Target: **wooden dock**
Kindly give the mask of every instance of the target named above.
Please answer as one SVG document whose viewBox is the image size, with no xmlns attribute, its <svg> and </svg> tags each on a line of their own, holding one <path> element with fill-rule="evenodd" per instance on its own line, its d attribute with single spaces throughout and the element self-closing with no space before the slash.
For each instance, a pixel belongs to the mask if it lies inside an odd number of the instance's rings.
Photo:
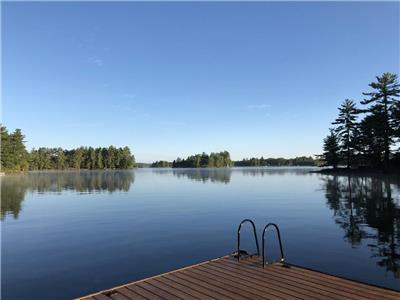
<svg viewBox="0 0 400 300">
<path fill-rule="evenodd" d="M 338 277 L 296 266 L 279 263 L 270 264 L 263 268 L 260 258 L 256 257 L 244 259 L 239 262 L 230 255 L 219 258 L 127 284 L 80 298 L 78 300 L 94 300 L 163 299 L 276 299 L 400 299 L 400 292 L 382 288 Z"/>
</svg>

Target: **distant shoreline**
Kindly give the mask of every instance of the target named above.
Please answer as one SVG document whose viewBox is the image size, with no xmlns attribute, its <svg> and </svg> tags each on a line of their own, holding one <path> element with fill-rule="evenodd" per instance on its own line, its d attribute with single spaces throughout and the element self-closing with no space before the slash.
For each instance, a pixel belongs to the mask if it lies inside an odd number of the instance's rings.
<svg viewBox="0 0 400 300">
<path fill-rule="evenodd" d="M 90 171 L 125 171 L 139 169 L 167 169 L 176 170 L 183 169 L 204 170 L 211 169 L 215 170 L 219 169 L 221 170 L 226 169 L 259 168 L 321 168 L 317 166 L 243 166 L 221 167 L 200 167 L 196 168 L 186 167 L 177 168 L 171 167 L 162 167 L 140 166 L 142 167 L 137 167 L 125 169 L 75 169 L 71 168 L 65 169 L 50 169 L 38 170 L 16 171 L 12 171 L 0 172 L 0 176 L 12 175 L 32 173 L 51 172 L 66 172 L 85 171 L 83 172 Z M 317 172 L 320 170 L 309 171 L 312 172 Z"/>
</svg>

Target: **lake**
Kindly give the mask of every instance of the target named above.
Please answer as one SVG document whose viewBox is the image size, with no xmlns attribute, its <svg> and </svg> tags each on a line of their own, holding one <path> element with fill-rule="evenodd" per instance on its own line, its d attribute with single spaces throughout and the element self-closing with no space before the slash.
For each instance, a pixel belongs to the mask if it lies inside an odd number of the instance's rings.
<svg viewBox="0 0 400 300">
<path fill-rule="evenodd" d="M 325 272 L 389 288 L 400 290 L 400 178 L 396 176 L 335 176 L 310 173 L 311 168 L 234 168 L 230 169 L 140 169 L 124 171 L 93 171 L 39 172 L 20 175 L 9 175 L 1 177 L 2 273 L 2 299 L 69 299 L 230 253 L 235 250 L 237 226 L 242 219 L 249 218 L 255 220 L 260 238 L 262 229 L 267 222 L 276 222 L 280 227 L 285 255 L 288 262 Z M 272 231 L 267 235 L 268 255 L 270 259 L 280 258 L 276 239 Z M 246 226 L 242 230 L 243 248 L 249 251 L 256 251 L 250 228 Z"/>
</svg>

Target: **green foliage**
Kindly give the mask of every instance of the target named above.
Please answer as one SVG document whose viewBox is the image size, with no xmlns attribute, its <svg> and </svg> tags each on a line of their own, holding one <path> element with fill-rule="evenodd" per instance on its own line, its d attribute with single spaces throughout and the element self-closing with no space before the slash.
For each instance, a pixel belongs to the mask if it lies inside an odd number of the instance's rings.
<svg viewBox="0 0 400 300">
<path fill-rule="evenodd" d="M 240 161 L 235 161 L 234 166 L 244 167 L 245 166 L 262 166 L 260 167 L 267 166 L 313 166 L 317 165 L 317 161 L 310 156 L 309 157 L 305 156 L 300 156 L 302 157 L 297 157 L 288 159 L 282 158 L 263 158 L 265 157 L 257 158 L 254 157 L 249 159 L 247 158 Z"/>
<path fill-rule="evenodd" d="M 376 77 L 376 81 L 368 84 L 374 91 L 362 94 L 369 97 L 359 102 L 367 108 L 358 110 L 354 101 L 346 99 L 339 109 L 339 116 L 332 124 L 337 125 L 334 129 L 339 139 L 339 151 L 348 168 L 358 166 L 365 166 L 379 168 L 390 169 L 390 161 L 395 162 L 400 153 L 394 153 L 391 147 L 400 141 L 400 86 L 398 83 L 396 74 L 386 73 Z M 322 157 L 330 154 L 326 152 L 327 143 L 332 143 L 332 136 L 330 140 L 324 139 L 324 153 Z M 361 116 L 361 120 L 357 122 L 357 116 Z"/>
<path fill-rule="evenodd" d="M 360 122 L 359 127 L 358 145 L 360 150 L 359 161 L 361 165 L 369 165 L 379 169 L 382 165 L 382 160 L 384 148 L 384 127 L 380 120 L 381 120 L 381 116 L 377 113 L 368 115 Z"/>
<path fill-rule="evenodd" d="M 324 161 L 324 166 L 332 166 L 335 168 L 337 167 L 340 161 L 339 150 L 340 150 L 338 137 L 337 136 L 333 130 L 332 129 L 330 133 L 324 140 L 324 144 L 323 149 L 324 151 L 320 158 Z"/>
<path fill-rule="evenodd" d="M 366 110 L 368 113 L 378 119 L 382 130 L 381 136 L 383 139 L 384 165 L 388 168 L 390 153 L 390 147 L 393 143 L 396 135 L 396 126 L 398 126 L 398 113 L 397 111 L 399 106 L 400 86 L 397 80 L 397 74 L 385 73 L 381 76 L 377 76 L 376 81 L 369 84 L 373 91 L 368 93 L 362 93 L 370 98 L 364 99 L 360 104 L 366 105 L 370 105 Z"/>
<path fill-rule="evenodd" d="M 129 169 L 135 167 L 135 160 L 128 147 L 118 148 L 111 146 L 107 148 L 80 147 L 72 150 L 64 150 L 60 148 L 40 148 L 37 152 L 34 148 L 30 154 L 30 169 L 35 170 L 56 169 L 60 170 L 65 169 Z"/>
<path fill-rule="evenodd" d="M 152 163 L 150 167 L 155 168 L 165 168 L 172 167 L 172 162 L 165 161 L 161 160 L 162 161 L 157 161 Z"/>
<path fill-rule="evenodd" d="M 190 156 L 185 159 L 178 158 L 172 162 L 172 168 L 200 168 L 213 167 L 217 168 L 222 167 L 231 167 L 233 164 L 228 151 L 224 151 L 217 153 L 212 153 L 209 155 L 203 152 L 202 154 L 198 154 Z"/>
<path fill-rule="evenodd" d="M 354 101 L 349 99 L 346 99 L 339 108 L 339 113 L 338 117 L 332 124 L 338 126 L 334 129 L 338 136 L 341 145 L 340 149 L 342 154 L 346 159 L 347 168 L 350 168 L 350 163 L 355 151 L 357 134 L 357 124 L 356 119 L 359 112 Z"/>
<path fill-rule="evenodd" d="M 5 126 L 1 126 L 1 171 L 23 171 L 28 170 L 29 165 L 28 162 L 28 154 L 25 147 L 24 143 L 25 143 L 24 139 L 25 137 L 22 133 L 20 129 L 16 129 L 13 133 L 9 134 Z"/>
<path fill-rule="evenodd" d="M 395 138 L 396 138 L 398 142 L 400 139 L 400 101 L 396 101 L 398 102 L 393 105 L 393 108 L 391 112 L 391 117 L 393 121 L 393 126 Z"/>
<path fill-rule="evenodd" d="M 61 148 L 46 148 L 32 149 L 29 154 L 25 148 L 23 136 L 21 130 L 17 129 L 10 135 L 5 127 L 1 127 L 1 169 L 6 172 L 13 171 L 38 170 L 42 170 L 55 169 L 59 170 L 68 169 L 129 169 L 135 167 L 135 159 L 128 147 L 121 148 L 117 148 L 113 146 L 106 148 L 80 147 L 76 149 L 69 150 L 65 150 Z"/>
</svg>

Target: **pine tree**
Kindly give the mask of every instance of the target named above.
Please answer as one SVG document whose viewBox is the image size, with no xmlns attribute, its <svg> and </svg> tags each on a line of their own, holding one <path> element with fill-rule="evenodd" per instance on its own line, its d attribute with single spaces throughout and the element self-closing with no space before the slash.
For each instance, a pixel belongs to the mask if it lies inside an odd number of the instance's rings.
<svg viewBox="0 0 400 300">
<path fill-rule="evenodd" d="M 12 156 L 10 140 L 10 136 L 6 127 L 2 126 L 1 129 L 1 170 L 11 170 L 13 166 L 12 161 Z"/>
<path fill-rule="evenodd" d="M 9 137 L 10 147 L 11 154 L 10 152 L 11 159 L 12 169 L 18 171 L 23 171 L 28 170 L 28 154 L 25 147 L 24 143 L 25 143 L 24 139 L 25 137 L 22 133 L 20 129 L 16 129 Z"/>
<path fill-rule="evenodd" d="M 89 161 L 88 168 L 91 169 L 96 169 L 96 150 L 94 148 L 90 147 L 89 148 L 88 152 Z"/>
<path fill-rule="evenodd" d="M 110 146 L 108 147 L 107 164 L 107 168 L 111 169 L 115 169 L 116 157 L 116 148 L 114 146 Z"/>
<path fill-rule="evenodd" d="M 337 119 L 331 124 L 335 125 L 339 125 L 334 129 L 340 140 L 341 151 L 346 159 L 347 168 L 350 168 L 351 161 L 356 145 L 355 140 L 357 136 L 357 124 L 356 119 L 359 112 L 354 101 L 349 99 L 346 99 L 339 108 L 339 115 Z"/>
<path fill-rule="evenodd" d="M 377 113 L 375 114 L 368 115 L 359 123 L 359 135 L 357 141 L 358 146 L 363 158 L 365 165 L 372 165 L 375 167 L 382 167 L 381 165 L 384 148 L 384 129 L 383 125 L 380 121 L 382 117 Z"/>
<path fill-rule="evenodd" d="M 394 134 L 397 140 L 397 142 L 400 142 L 400 101 L 396 101 L 393 106 L 393 108 L 391 112 L 391 119 L 393 120 L 393 124 Z"/>
<path fill-rule="evenodd" d="M 41 170 L 51 169 L 51 153 L 49 149 L 45 148 L 39 148 L 38 151 L 38 169 Z"/>
<path fill-rule="evenodd" d="M 398 105 L 400 93 L 400 86 L 397 80 L 397 74 L 385 73 L 381 76 L 376 76 L 376 82 L 369 83 L 369 86 L 375 91 L 367 93 L 362 93 L 370 98 L 364 99 L 361 104 L 371 106 L 365 111 L 380 118 L 379 122 L 383 127 L 382 137 L 384 142 L 384 165 L 386 169 L 389 165 L 390 151 L 390 145 L 394 142 L 395 132 L 395 125 L 396 121 L 395 117 L 396 113 L 395 112 Z"/>
<path fill-rule="evenodd" d="M 61 170 L 66 168 L 66 157 L 63 149 L 61 148 L 57 148 L 55 152 L 56 168 Z"/>
<path fill-rule="evenodd" d="M 324 139 L 324 143 L 323 148 L 324 151 L 321 157 L 323 159 L 325 167 L 326 166 L 333 166 L 333 169 L 337 167 L 340 161 L 340 157 L 339 152 L 340 151 L 339 142 L 338 138 L 334 131 L 334 130 L 331 129 L 329 135 Z"/>
<path fill-rule="evenodd" d="M 102 150 L 101 148 L 97 148 L 96 151 L 96 169 L 103 169 L 104 167 L 103 163 Z"/>
<path fill-rule="evenodd" d="M 84 149 L 83 147 L 79 147 L 73 151 L 73 156 L 72 160 L 73 164 L 73 168 L 78 169 L 80 169 L 83 161 Z"/>
</svg>

